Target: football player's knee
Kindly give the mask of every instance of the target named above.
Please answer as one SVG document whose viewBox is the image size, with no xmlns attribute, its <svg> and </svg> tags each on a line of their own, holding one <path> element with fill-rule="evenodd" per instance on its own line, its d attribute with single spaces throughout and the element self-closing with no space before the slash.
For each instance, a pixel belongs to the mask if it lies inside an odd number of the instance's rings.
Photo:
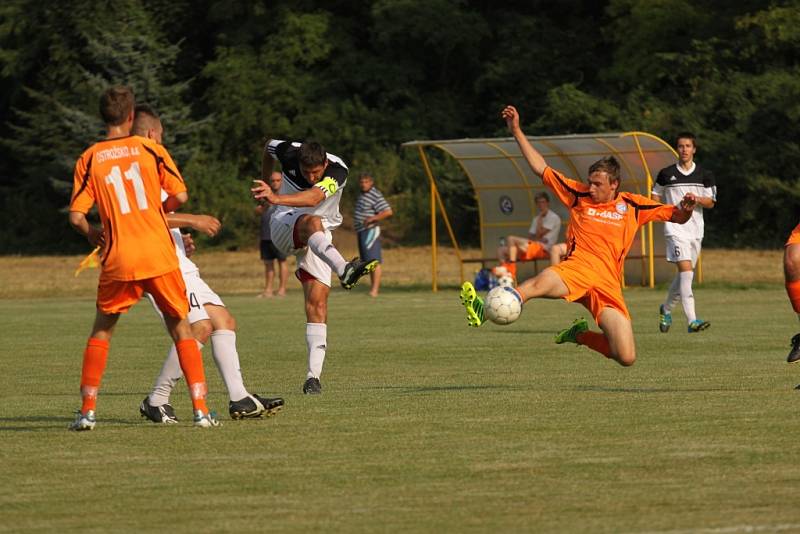
<svg viewBox="0 0 800 534">
<path fill-rule="evenodd" d="M 636 360 L 636 356 L 635 351 L 623 351 L 618 354 L 616 359 L 620 365 L 627 367 L 634 365 Z"/>
<path fill-rule="evenodd" d="M 193 323 L 191 326 L 193 337 L 202 344 L 206 344 L 213 330 L 210 320 L 203 320 Z"/>
</svg>

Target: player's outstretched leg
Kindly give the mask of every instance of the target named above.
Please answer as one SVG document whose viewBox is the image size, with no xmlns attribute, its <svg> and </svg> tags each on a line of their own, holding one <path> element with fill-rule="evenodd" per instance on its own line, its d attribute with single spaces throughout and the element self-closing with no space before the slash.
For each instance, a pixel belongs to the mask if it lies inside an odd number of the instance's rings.
<svg viewBox="0 0 800 534">
<path fill-rule="evenodd" d="M 344 271 L 340 277 L 341 286 L 345 289 L 352 289 L 356 284 L 360 278 L 374 271 L 377 267 L 379 263 L 377 260 L 362 260 L 357 257 L 346 264 Z"/>
<path fill-rule="evenodd" d="M 579 318 L 574 321 L 572 325 L 556 334 L 555 339 L 555 344 L 562 344 L 568 342 L 580 344 L 577 338 L 581 333 L 586 332 L 589 328 L 587 320 L 583 318 Z"/>
<path fill-rule="evenodd" d="M 284 407 L 284 400 L 281 398 L 263 398 L 256 394 L 251 394 L 238 401 L 229 401 L 229 412 L 232 419 L 258 418 L 264 415 L 269 417 L 278 413 Z"/>
<path fill-rule="evenodd" d="M 701 319 L 696 319 L 688 324 L 688 333 L 693 333 L 700 332 L 706 329 L 710 326 L 710 322 L 705 321 Z"/>
<path fill-rule="evenodd" d="M 787 363 L 795 363 L 800 361 L 800 333 L 793 335 L 791 342 L 791 349 L 787 357 Z"/>
<path fill-rule="evenodd" d="M 462 304 L 466 308 L 468 325 L 472 327 L 480 327 L 485 321 L 483 301 L 478 295 L 472 283 L 467 281 L 463 283 L 460 293 L 460 299 Z"/>
</svg>

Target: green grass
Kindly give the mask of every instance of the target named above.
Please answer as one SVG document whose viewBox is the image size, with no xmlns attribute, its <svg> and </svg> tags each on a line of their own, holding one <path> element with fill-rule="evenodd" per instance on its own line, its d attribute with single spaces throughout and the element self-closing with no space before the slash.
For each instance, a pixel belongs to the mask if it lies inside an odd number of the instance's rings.
<svg viewBox="0 0 800 534">
<path fill-rule="evenodd" d="M 205 430 L 191 428 L 189 398 L 182 381 L 172 401 L 183 424 L 162 427 L 139 419 L 137 408 L 159 370 L 168 340 L 146 302 L 122 318 L 116 333 L 98 403 L 98 425 L 94 432 L 72 433 L 65 430 L 77 406 L 81 356 L 95 308 L 92 299 L 0 300 L 2 363 L 0 378 L 0 531 L 331 531 L 451 531 L 611 532 L 800 530 L 800 508 L 794 503 L 800 483 L 798 407 L 800 368 L 784 364 L 789 339 L 799 327 L 781 287 L 754 290 L 696 289 L 698 312 L 713 325 L 706 333 L 687 335 L 679 311 L 670 334 L 658 334 L 656 310 L 663 292 L 639 289 L 625 291 L 636 330 L 639 361 L 625 369 L 582 347 L 553 345 L 553 333 L 586 312 L 580 305 L 548 301 L 530 302 L 515 325 L 468 330 L 455 292 L 389 291 L 373 301 L 361 287 L 351 295 L 335 289 L 330 302 L 329 343 L 321 397 L 304 397 L 300 392 L 306 365 L 302 303 L 298 291 L 283 299 L 263 300 L 240 296 L 225 299 L 238 321 L 240 355 L 246 382 L 255 393 L 284 395 L 287 408 L 275 418 L 238 422 L 227 418 L 227 397 L 206 348 L 211 405 L 224 415 L 222 428 Z"/>
</svg>

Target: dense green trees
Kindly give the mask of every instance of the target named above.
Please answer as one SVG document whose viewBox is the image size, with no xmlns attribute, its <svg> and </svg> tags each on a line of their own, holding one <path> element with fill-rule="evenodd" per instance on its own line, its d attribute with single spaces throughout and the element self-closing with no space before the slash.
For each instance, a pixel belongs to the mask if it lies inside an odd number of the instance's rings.
<svg viewBox="0 0 800 534">
<path fill-rule="evenodd" d="M 778 245 L 798 219 L 800 162 L 800 71 L 800 4 L 797 0 L 724 3 L 708 0 L 513 1 L 502 4 L 453 0 L 290 1 L 152 0 L 91 0 L 56 3 L 13 0 L 0 5 L 0 191 L 1 195 L 0 252 L 68 251 L 86 247 L 67 227 L 65 214 L 74 161 L 84 147 L 102 135 L 96 110 L 98 93 L 107 83 L 126 83 L 162 113 L 167 131 L 166 141 L 190 183 L 191 209 L 214 212 L 222 218 L 227 230 L 216 242 L 230 247 L 254 241 L 254 220 L 246 188 L 257 171 L 263 136 L 318 139 L 349 162 L 354 172 L 371 169 L 397 209 L 391 232 L 403 242 L 427 240 L 427 188 L 415 153 L 401 151 L 399 144 L 410 139 L 505 135 L 497 114 L 503 103 L 516 103 L 531 135 L 638 129 L 670 139 L 678 130 L 693 129 L 701 139 L 698 159 L 714 169 L 719 179 L 720 203 L 708 216 L 708 244 L 761 247 Z M 442 163 L 443 187 L 458 191 L 459 173 Z M 449 202 L 469 205 L 468 197 L 453 195 Z M 459 229 L 469 235 L 469 223 Z"/>
</svg>

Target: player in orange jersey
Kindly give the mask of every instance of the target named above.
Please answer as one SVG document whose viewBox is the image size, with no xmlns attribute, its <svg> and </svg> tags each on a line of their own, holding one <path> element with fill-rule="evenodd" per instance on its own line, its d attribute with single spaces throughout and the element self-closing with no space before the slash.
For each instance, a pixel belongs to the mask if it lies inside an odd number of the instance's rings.
<svg viewBox="0 0 800 534">
<path fill-rule="evenodd" d="M 512 106 L 506 106 L 502 114 L 524 157 L 533 170 L 570 211 L 570 226 L 567 256 L 564 261 L 543 271 L 516 288 L 523 302 L 533 298 L 564 299 L 571 302 L 579 302 L 589 309 L 602 332 L 590 331 L 586 320 L 580 319 L 556 336 L 556 343 L 572 342 L 585 345 L 624 366 L 632 365 L 636 358 L 634 338 L 630 316 L 621 293 L 620 275 L 624 259 L 640 226 L 651 221 L 687 222 L 695 205 L 694 194 L 685 195 L 679 206 L 664 205 L 639 195 L 620 191 L 620 164 L 612 157 L 603 158 L 589 167 L 588 185 L 567 178 L 550 167 L 528 140 L 520 128 L 518 111 Z M 467 282 L 462 286 L 461 298 L 466 307 L 470 326 L 480 326 L 483 321 L 483 306 L 471 284 Z"/>
<path fill-rule="evenodd" d="M 147 292 L 152 294 L 163 314 L 168 331 L 176 344 L 181 365 L 190 390 L 196 427 L 209 427 L 219 425 L 209 411 L 205 400 L 207 389 L 201 356 L 186 317 L 190 308 L 164 211 L 172 211 L 189 198 L 183 180 L 168 152 L 160 145 L 148 139 L 130 135 L 134 117 L 135 97 L 129 88 L 117 86 L 105 90 L 100 100 L 100 112 L 107 128 L 107 138 L 87 148 L 76 163 L 69 219 L 72 226 L 94 246 L 102 245 L 101 271 L 98 285 L 96 318 L 84 353 L 81 380 L 82 407 L 70 429 L 80 431 L 95 428 L 96 398 L 106 363 L 113 330 L 121 313 L 125 313 Z M 86 213 L 97 203 L 102 226 L 100 231 L 88 223 Z M 169 196 L 162 207 L 161 197 L 162 188 Z"/>
<path fill-rule="evenodd" d="M 791 234 L 785 245 L 784 254 L 784 266 L 785 284 L 786 290 L 795 313 L 800 317 L 800 223 L 794 229 Z M 791 338 L 791 350 L 787 358 L 787 363 L 794 363 L 800 361 L 800 332 Z M 800 389 L 799 385 L 796 389 Z"/>
</svg>

